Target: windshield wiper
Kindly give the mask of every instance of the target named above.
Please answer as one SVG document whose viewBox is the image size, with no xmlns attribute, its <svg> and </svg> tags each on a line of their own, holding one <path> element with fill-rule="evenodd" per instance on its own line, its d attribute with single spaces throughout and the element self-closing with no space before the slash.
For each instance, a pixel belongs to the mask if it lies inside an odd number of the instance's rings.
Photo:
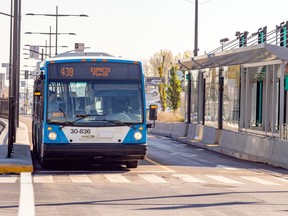
<svg viewBox="0 0 288 216">
<path fill-rule="evenodd" d="M 131 127 L 135 130 L 136 129 L 132 123 L 122 122 L 118 120 L 113 120 L 103 119 L 100 121 L 105 121 L 111 123 L 112 123 L 123 126 L 129 126 L 131 129 Z"/>
<path fill-rule="evenodd" d="M 64 121 L 65 125 L 63 125 L 60 127 L 61 129 L 65 127 L 66 125 L 73 126 L 75 122 L 76 122 L 88 117 L 101 116 L 106 115 L 104 114 L 101 115 L 97 114 L 79 114 L 74 116 L 79 118 L 73 121 L 68 121 L 64 112 L 64 110 L 63 112 L 60 108 L 59 110 L 63 113 L 65 119 L 66 119 L 65 123 Z"/>
<path fill-rule="evenodd" d="M 73 122 L 68 121 L 65 113 L 62 109 L 59 108 L 59 111 L 61 111 L 65 119 L 65 122 L 62 123 L 66 123 L 64 125 L 60 126 L 60 129 L 64 128 L 66 125 L 73 125 Z"/>
</svg>

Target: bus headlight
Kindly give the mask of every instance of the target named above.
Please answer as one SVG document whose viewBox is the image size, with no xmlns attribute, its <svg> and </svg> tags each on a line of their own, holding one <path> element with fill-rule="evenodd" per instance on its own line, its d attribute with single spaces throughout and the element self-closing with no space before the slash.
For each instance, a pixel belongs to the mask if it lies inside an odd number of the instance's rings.
<svg viewBox="0 0 288 216">
<path fill-rule="evenodd" d="M 140 140 L 142 138 L 142 134 L 140 132 L 136 132 L 134 133 L 134 137 L 136 140 Z"/>
<path fill-rule="evenodd" d="M 56 140 L 57 136 L 58 135 L 54 132 L 50 132 L 48 135 L 49 139 L 52 140 Z"/>
</svg>

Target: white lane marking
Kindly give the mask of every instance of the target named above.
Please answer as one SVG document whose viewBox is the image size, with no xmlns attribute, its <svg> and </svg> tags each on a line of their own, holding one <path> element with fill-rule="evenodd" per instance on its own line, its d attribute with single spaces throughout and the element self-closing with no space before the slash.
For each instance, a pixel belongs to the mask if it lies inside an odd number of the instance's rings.
<svg viewBox="0 0 288 216">
<path fill-rule="evenodd" d="M 239 182 L 228 178 L 223 176 L 207 175 L 208 177 L 214 179 L 214 180 L 229 184 L 244 184 L 241 182 Z"/>
<path fill-rule="evenodd" d="M 126 178 L 120 174 L 106 174 L 104 175 L 110 182 L 117 183 L 130 183 L 130 181 Z"/>
<path fill-rule="evenodd" d="M 156 162 L 148 158 L 144 159 L 151 163 L 156 165 L 165 170 L 168 172 L 175 172 L 175 171 L 171 169 Z"/>
<path fill-rule="evenodd" d="M 278 177 L 273 177 L 276 179 L 282 182 L 288 183 L 288 179 L 286 179 Z"/>
<path fill-rule="evenodd" d="M 52 183 L 54 182 L 53 179 L 52 175 L 41 175 L 37 176 L 33 176 L 33 182 L 36 183 Z"/>
<path fill-rule="evenodd" d="M 241 177 L 241 178 L 257 183 L 265 185 L 279 185 L 279 184 L 265 180 L 258 177 L 242 176 Z"/>
<path fill-rule="evenodd" d="M 190 175 L 182 174 L 172 174 L 172 176 L 176 177 L 182 180 L 187 182 L 200 183 L 204 183 L 206 182 L 202 180 L 191 176 Z"/>
<path fill-rule="evenodd" d="M 0 183 L 15 183 L 17 179 L 17 177 L 12 177 L 8 176 L 6 177 L 0 177 Z"/>
<path fill-rule="evenodd" d="M 34 191 L 32 181 L 32 177 L 30 172 L 22 172 L 20 175 L 20 194 L 19 203 L 18 216 L 34 216 L 35 214 L 35 208 L 34 195 Z"/>
<path fill-rule="evenodd" d="M 240 170 L 238 168 L 230 167 L 222 165 L 218 165 L 215 167 L 220 168 L 222 168 L 228 170 Z"/>
<path fill-rule="evenodd" d="M 69 175 L 70 178 L 73 183 L 90 183 L 92 182 L 88 176 L 86 175 Z"/>
<path fill-rule="evenodd" d="M 160 177 L 153 174 L 139 174 L 138 176 L 149 182 L 156 183 L 166 183 L 168 182 L 164 179 Z"/>
</svg>

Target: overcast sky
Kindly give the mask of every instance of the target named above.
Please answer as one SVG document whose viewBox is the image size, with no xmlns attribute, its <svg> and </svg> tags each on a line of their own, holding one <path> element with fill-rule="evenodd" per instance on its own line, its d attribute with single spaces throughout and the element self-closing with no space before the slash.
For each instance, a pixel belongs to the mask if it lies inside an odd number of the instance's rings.
<svg viewBox="0 0 288 216">
<path fill-rule="evenodd" d="M 76 36 L 58 35 L 58 46 L 66 46 L 70 48 L 58 48 L 58 52 L 63 52 L 73 49 L 75 43 L 84 43 L 86 47 L 91 47 L 88 51 L 100 51 L 133 59 L 147 59 L 155 53 L 162 49 L 170 50 L 176 55 L 185 51 L 194 49 L 195 0 L 84 0 L 80 1 L 72 0 L 22 0 L 21 49 L 23 49 L 25 44 L 42 45 L 49 42 L 49 36 L 36 34 L 32 35 L 23 34 L 26 32 L 49 32 L 49 26 L 55 34 L 56 17 L 32 16 L 26 16 L 25 13 L 56 14 L 56 5 L 58 5 L 58 14 L 87 14 L 89 18 L 71 17 L 59 17 L 58 28 L 58 33 L 76 33 Z M 248 31 L 252 33 L 265 26 L 271 31 L 282 22 L 288 20 L 287 10 L 288 0 L 265 1 L 261 0 L 199 0 L 199 41 L 198 46 L 200 55 L 212 50 L 220 45 L 219 41 L 223 38 L 235 39 L 235 31 Z M 10 18 L 0 14 L 0 64 L 9 61 L 9 38 Z M 1 0 L 0 12 L 10 13 L 10 0 Z M 34 60 L 24 60 L 23 50 L 21 56 L 21 66 L 35 64 Z M 50 42 L 55 46 L 55 36 Z M 0 73 L 5 71 L 0 67 Z"/>
</svg>

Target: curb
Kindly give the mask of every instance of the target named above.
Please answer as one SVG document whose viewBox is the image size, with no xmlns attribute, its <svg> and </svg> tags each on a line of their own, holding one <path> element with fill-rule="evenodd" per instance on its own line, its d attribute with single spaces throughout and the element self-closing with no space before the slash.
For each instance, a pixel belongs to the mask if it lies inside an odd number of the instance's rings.
<svg viewBox="0 0 288 216">
<path fill-rule="evenodd" d="M 26 125 L 20 122 L 19 126 L 16 130 L 16 141 L 13 145 L 13 153 L 10 159 L 6 156 L 7 150 L 8 147 L 6 143 L 2 143 L 0 146 L 1 153 L 0 162 L 0 174 L 14 173 L 29 172 L 33 172 L 33 165 L 31 155 L 30 145 L 28 137 L 28 130 Z M 7 131 L 9 130 L 6 130 L 6 134 L 2 134 L 2 136 L 7 136 Z"/>
</svg>

